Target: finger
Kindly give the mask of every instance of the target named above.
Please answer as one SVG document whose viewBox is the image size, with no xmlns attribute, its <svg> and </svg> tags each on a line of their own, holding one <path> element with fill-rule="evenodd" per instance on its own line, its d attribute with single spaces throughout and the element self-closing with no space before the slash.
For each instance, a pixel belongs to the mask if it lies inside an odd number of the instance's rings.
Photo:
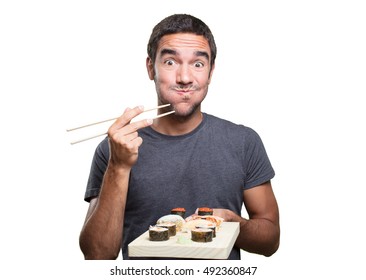
<svg viewBox="0 0 366 280">
<path fill-rule="evenodd" d="M 138 137 L 138 133 L 137 132 L 133 132 L 133 133 L 128 134 L 124 136 L 126 142 L 130 142 L 137 138 Z"/>
<path fill-rule="evenodd" d="M 128 153 L 137 154 L 138 154 L 139 147 L 140 147 L 143 141 L 144 140 L 140 137 L 136 137 L 138 138 L 135 138 L 131 141 L 127 143 L 123 144 L 127 152 L 128 150 Z"/>
<path fill-rule="evenodd" d="M 131 154 L 135 154 L 137 153 L 139 148 L 142 143 L 142 138 L 138 136 L 138 132 L 127 135 L 121 135 L 118 133 L 114 134 L 113 136 L 109 137 L 109 142 L 111 146 L 113 151 L 124 151 L 122 152 L 126 155 L 133 153 Z"/>
<path fill-rule="evenodd" d="M 110 139 L 114 140 L 112 141 L 123 145 L 127 144 L 132 141 L 138 137 L 138 133 L 136 132 L 131 133 L 126 135 L 121 132 L 122 131 L 117 131 L 116 133 L 110 136 Z"/>
<path fill-rule="evenodd" d="M 127 135 L 136 132 L 140 129 L 150 126 L 153 122 L 153 120 L 151 119 L 145 119 L 143 120 L 142 120 L 131 123 L 120 129 L 120 132 L 125 135 Z"/>
<path fill-rule="evenodd" d="M 153 120 L 151 119 L 146 119 L 144 120 L 143 120 L 131 123 L 121 128 L 117 128 L 116 126 L 111 126 L 108 131 L 108 136 L 111 138 L 116 138 L 114 139 L 122 138 L 133 133 L 137 133 L 138 130 L 145 127 L 150 126 L 153 122 Z"/>
<path fill-rule="evenodd" d="M 118 118 L 116 120 L 111 126 L 112 130 L 118 129 L 125 126 L 131 122 L 131 120 L 140 114 L 144 111 L 144 107 L 142 106 L 138 106 L 132 109 L 128 108 L 126 108 L 123 114 Z"/>
<path fill-rule="evenodd" d="M 134 139 L 130 142 L 134 142 L 133 143 L 136 147 L 140 147 L 142 145 L 143 139 L 140 137 L 138 137 Z"/>
</svg>

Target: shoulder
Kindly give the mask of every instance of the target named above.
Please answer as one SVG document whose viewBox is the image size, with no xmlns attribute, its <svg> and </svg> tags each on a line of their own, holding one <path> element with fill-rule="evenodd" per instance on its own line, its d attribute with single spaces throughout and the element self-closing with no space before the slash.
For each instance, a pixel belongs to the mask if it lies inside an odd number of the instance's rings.
<svg viewBox="0 0 366 280">
<path fill-rule="evenodd" d="M 227 120 L 211 115 L 206 114 L 206 121 L 210 136 L 218 142 L 226 143 L 227 145 L 232 147 L 235 149 L 240 148 L 244 151 L 250 150 L 255 147 L 259 147 L 263 145 L 262 139 L 259 135 L 253 128 L 246 126 L 242 124 L 237 124 Z"/>
<path fill-rule="evenodd" d="M 259 137 L 258 133 L 252 128 L 244 125 L 242 124 L 238 124 L 222 118 L 220 118 L 216 116 L 205 113 L 205 115 L 207 122 L 207 126 L 214 129 L 218 129 L 220 131 L 225 133 L 229 133 L 230 135 L 234 134 L 242 137 L 249 138 L 254 138 Z"/>
</svg>

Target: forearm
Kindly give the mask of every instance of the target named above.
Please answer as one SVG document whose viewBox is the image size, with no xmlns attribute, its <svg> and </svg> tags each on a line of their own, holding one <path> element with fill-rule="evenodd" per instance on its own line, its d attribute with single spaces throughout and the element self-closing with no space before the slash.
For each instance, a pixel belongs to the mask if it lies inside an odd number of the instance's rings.
<svg viewBox="0 0 366 280">
<path fill-rule="evenodd" d="M 129 171 L 109 167 L 106 171 L 97 203 L 94 209 L 88 216 L 80 235 L 80 247 L 86 259 L 116 259 L 120 251 L 122 241 L 124 214 L 128 187 Z"/>
<path fill-rule="evenodd" d="M 279 225 L 267 219 L 260 218 L 258 219 L 245 219 L 237 215 L 233 220 L 240 222 L 240 232 L 235 244 L 238 247 L 248 252 L 260 254 L 266 256 L 270 256 L 276 252 L 279 246 L 279 242 L 280 232 Z"/>
</svg>

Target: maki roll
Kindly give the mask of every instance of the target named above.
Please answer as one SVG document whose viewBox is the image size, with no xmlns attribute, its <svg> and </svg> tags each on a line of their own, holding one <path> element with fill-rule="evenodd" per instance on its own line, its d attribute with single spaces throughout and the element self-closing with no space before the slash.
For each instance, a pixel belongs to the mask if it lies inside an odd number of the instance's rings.
<svg viewBox="0 0 366 280">
<path fill-rule="evenodd" d="M 183 219 L 185 216 L 186 211 L 185 208 L 175 208 L 171 210 L 171 214 L 173 214 L 181 216 Z"/>
<path fill-rule="evenodd" d="M 198 242 L 202 242 L 206 243 L 207 242 L 211 242 L 213 238 L 213 231 L 210 229 L 193 229 L 195 230 L 191 230 L 191 237 L 192 241 Z"/>
<path fill-rule="evenodd" d="M 199 227 L 203 227 L 208 226 L 206 227 L 214 225 L 216 228 L 216 224 L 209 221 L 205 219 L 194 219 L 189 221 L 184 224 L 182 231 L 190 231 Z"/>
<path fill-rule="evenodd" d="M 213 215 L 213 209 L 206 207 L 202 207 L 198 209 L 198 215 L 200 216 Z"/>
<path fill-rule="evenodd" d="M 176 224 L 172 222 L 164 222 L 166 223 L 162 223 L 157 226 L 160 227 L 167 228 L 168 230 L 168 235 L 171 236 L 175 236 L 176 234 Z"/>
<path fill-rule="evenodd" d="M 166 215 L 158 219 L 156 223 L 158 227 L 160 224 L 168 222 L 172 222 L 176 224 L 176 229 L 177 231 L 181 231 L 182 227 L 185 222 L 185 221 L 181 216 L 173 214 L 168 214 L 170 215 Z"/>
<path fill-rule="evenodd" d="M 200 224 L 195 227 L 198 229 L 207 229 L 212 230 L 213 234 L 213 238 L 217 237 L 216 236 L 216 225 L 215 225 L 211 223 L 210 224 L 204 225 L 200 225 Z"/>
<path fill-rule="evenodd" d="M 150 241 L 164 241 L 169 239 L 169 230 L 166 228 L 154 226 L 150 226 L 149 231 L 149 237 Z"/>
</svg>

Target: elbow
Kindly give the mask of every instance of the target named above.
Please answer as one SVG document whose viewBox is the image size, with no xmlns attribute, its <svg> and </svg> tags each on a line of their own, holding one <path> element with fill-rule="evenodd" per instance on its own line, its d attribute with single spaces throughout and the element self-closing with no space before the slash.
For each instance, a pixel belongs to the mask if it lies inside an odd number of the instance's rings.
<svg viewBox="0 0 366 280">
<path fill-rule="evenodd" d="M 277 251 L 279 247 L 279 242 L 278 242 L 272 246 L 267 250 L 265 251 L 267 252 L 263 252 L 263 255 L 266 257 L 270 257 L 277 252 Z"/>
<path fill-rule="evenodd" d="M 102 253 L 102 254 L 94 252 L 90 252 L 88 253 L 84 253 L 84 259 L 87 260 L 116 260 L 118 256 L 118 254 L 108 254 Z"/>
<path fill-rule="evenodd" d="M 87 242 L 87 241 L 80 238 L 79 243 L 80 248 L 84 256 L 85 261 L 86 260 L 116 260 L 118 257 L 120 251 L 119 247 L 118 250 L 106 247 L 101 244 L 97 245 L 99 244 L 96 242 Z"/>
<path fill-rule="evenodd" d="M 120 251 L 116 252 L 112 251 L 101 248 L 81 248 L 82 253 L 83 253 L 85 261 L 86 260 L 115 260 L 118 258 L 119 252 Z"/>
<path fill-rule="evenodd" d="M 267 245 L 267 251 L 266 249 L 264 253 L 263 251 L 263 255 L 266 257 L 269 257 L 276 253 L 278 251 L 280 243 L 280 232 L 278 229 L 278 231 L 273 238 L 272 241 L 268 247 Z"/>
</svg>

